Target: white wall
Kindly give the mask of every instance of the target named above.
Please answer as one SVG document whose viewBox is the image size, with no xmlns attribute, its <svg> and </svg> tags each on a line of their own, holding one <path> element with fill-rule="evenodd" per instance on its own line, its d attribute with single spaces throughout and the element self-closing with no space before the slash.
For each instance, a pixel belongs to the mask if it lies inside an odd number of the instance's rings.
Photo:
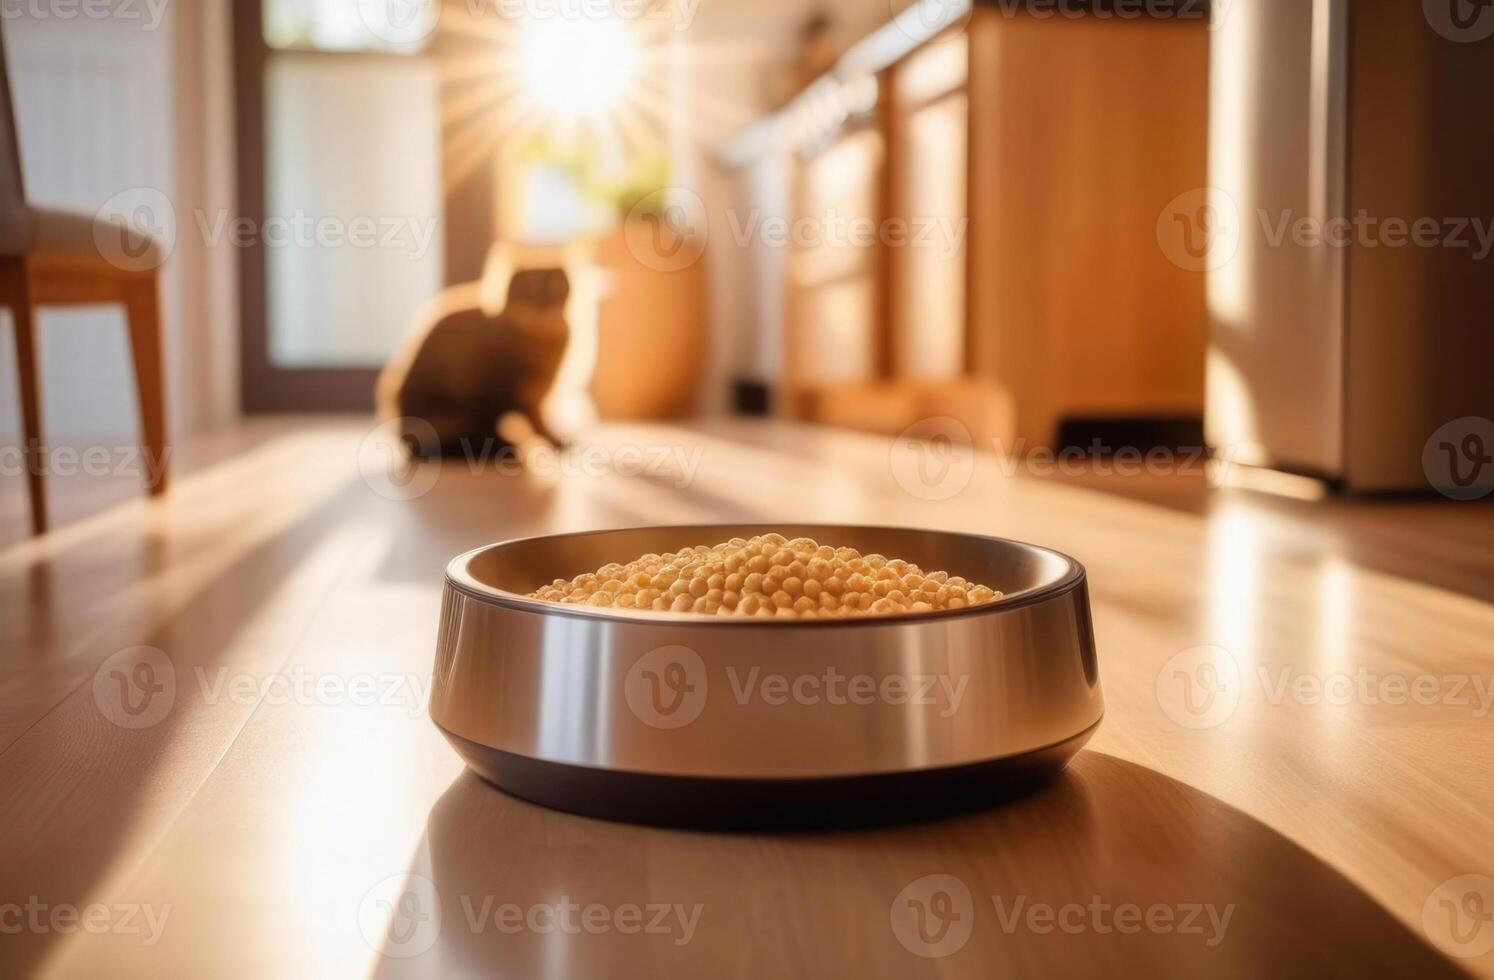
<svg viewBox="0 0 1494 980">
<path fill-rule="evenodd" d="M 441 180 L 438 66 L 426 58 L 334 59 L 282 56 L 273 58 L 266 69 L 266 214 L 283 217 L 341 218 L 344 228 L 357 229 L 356 221 L 376 222 L 379 245 L 365 248 L 343 243 L 292 242 L 265 249 L 267 284 L 267 323 L 271 359 L 278 365 L 290 367 L 382 366 L 442 284 Z"/>
<path fill-rule="evenodd" d="M 816 6 L 800 0 L 764 0 L 750 4 L 704 2 L 686 38 L 690 51 L 689 136 L 700 157 L 692 184 L 705 201 L 711 232 L 706 256 L 710 289 L 710 357 L 703 389 L 711 395 L 702 406 L 707 412 L 723 409 L 732 380 L 745 379 L 776 383 L 782 365 L 782 346 L 785 251 L 754 240 L 739 245 L 727 225 L 728 210 L 735 209 L 739 230 L 754 208 L 762 218 L 790 215 L 794 162 L 785 158 L 764 160 L 738 171 L 725 170 L 711 159 L 710 149 L 769 110 L 776 79 L 792 69 L 800 26 Z M 816 5 L 832 16 L 837 43 L 846 47 L 886 22 L 905 2 L 869 3 L 864 0 L 834 0 Z"/>
<path fill-rule="evenodd" d="M 127 5 L 110 17 L 63 16 L 47 5 L 20 5 L 4 26 L 27 194 L 32 202 L 92 214 L 116 195 L 138 188 L 155 188 L 171 201 L 184 230 L 194 209 L 232 206 L 229 80 L 227 0 L 196 0 L 190 5 Z M 169 417 L 176 435 L 223 421 L 234 414 L 236 362 L 229 356 L 237 340 L 232 255 L 207 255 L 201 242 L 181 233 L 161 273 Z M 43 311 L 38 321 L 43 362 L 43 431 L 51 438 L 132 434 L 139 428 L 123 312 L 101 307 Z M 19 430 L 13 332 L 6 312 L 0 343 L 0 430 L 12 439 Z M 163 15 L 153 23 L 152 6 Z"/>
<path fill-rule="evenodd" d="M 29 4 L 14 6 L 23 16 L 4 20 L 29 194 L 37 201 L 91 212 L 120 191 L 141 186 L 159 188 L 174 203 L 180 234 L 162 273 L 169 411 L 174 435 L 223 424 L 237 416 L 238 257 L 230 247 L 208 249 L 195 230 L 194 211 L 235 213 L 229 0 L 191 0 L 179 3 L 134 3 L 125 10 L 162 9 L 165 19 L 152 31 L 140 18 L 38 18 Z M 712 222 L 724 221 L 724 208 L 784 197 L 783 173 L 735 174 L 720 170 L 709 159 L 710 148 L 768 108 L 767 74 L 792 62 L 796 32 L 811 7 L 802 0 L 766 0 L 746 5 L 705 0 L 685 36 L 687 85 L 672 87 L 672 109 L 690 120 L 672 135 L 685 148 L 680 175 L 705 198 Z M 122 313 L 101 309 L 44 312 L 41 319 L 45 428 L 53 436 L 128 435 L 137 425 Z M 751 261 L 718 225 L 708 255 L 711 303 L 710 409 L 720 408 L 731 378 L 770 378 L 777 367 L 778 311 L 751 298 L 781 293 L 772 262 Z M 0 334 L 0 437 L 13 438 L 18 428 L 13 340 L 6 313 Z M 892 8 L 862 0 L 834 0 L 826 5 L 839 19 L 839 36 L 848 43 L 887 19 Z M 745 196 L 743 183 L 759 185 Z"/>
<path fill-rule="evenodd" d="M 755 276 L 761 260 L 752 245 L 740 246 L 731 235 L 731 221 L 739 221 L 758 200 L 748 192 L 741 173 L 720 167 L 712 153 L 721 142 L 768 110 L 771 73 L 786 66 L 791 47 L 785 41 L 804 12 L 802 5 L 748 7 L 702 3 L 695 23 L 685 35 L 687 84 L 679 88 L 688 95 L 680 109 L 686 121 L 680 128 L 691 159 L 686 183 L 702 197 L 709 226 L 708 246 L 704 256 L 708 287 L 708 358 L 701 386 L 700 410 L 716 415 L 728 410 L 732 382 L 741 378 L 759 379 L 765 332 L 777 332 L 777 321 L 763 308 L 763 285 Z"/>
</svg>

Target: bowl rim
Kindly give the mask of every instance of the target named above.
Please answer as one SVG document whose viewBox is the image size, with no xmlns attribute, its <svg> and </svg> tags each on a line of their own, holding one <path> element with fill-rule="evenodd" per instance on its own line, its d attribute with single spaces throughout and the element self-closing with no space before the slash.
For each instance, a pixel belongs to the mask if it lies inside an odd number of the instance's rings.
<svg viewBox="0 0 1494 980">
<path fill-rule="evenodd" d="M 888 525 L 838 524 L 788 521 L 777 524 L 731 523 L 642 525 L 529 535 L 487 544 L 455 556 L 446 566 L 445 585 L 475 600 L 516 610 L 552 617 L 587 619 L 651 626 L 702 626 L 726 628 L 805 629 L 858 628 L 910 624 L 929 624 L 967 617 L 996 615 L 1044 602 L 1079 588 L 1088 580 L 1085 567 L 1073 557 L 1048 547 L 997 536 L 941 529 Z M 524 596 L 480 582 L 469 570 L 471 562 L 488 551 L 547 538 L 572 538 L 653 529 L 762 528 L 764 533 L 780 528 L 785 523 L 800 527 L 849 528 L 866 531 L 913 531 L 976 539 L 1036 552 L 1058 559 L 1067 567 L 1057 580 L 982 605 L 960 609 L 830 619 L 738 618 L 704 614 L 632 610 L 625 612 L 615 607 L 567 605 Z"/>
</svg>

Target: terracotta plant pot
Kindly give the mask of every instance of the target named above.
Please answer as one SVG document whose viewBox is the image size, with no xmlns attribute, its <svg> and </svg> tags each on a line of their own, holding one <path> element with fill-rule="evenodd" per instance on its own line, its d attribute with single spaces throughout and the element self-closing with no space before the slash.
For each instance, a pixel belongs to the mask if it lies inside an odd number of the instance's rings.
<svg viewBox="0 0 1494 980">
<path fill-rule="evenodd" d="M 603 419 L 668 419 L 689 414 L 697 402 L 706 350 L 707 312 L 703 241 L 685 241 L 667 256 L 652 252 L 648 244 L 654 240 L 653 218 L 630 217 L 617 232 L 598 243 L 597 262 L 611 278 L 599 311 L 598 359 L 591 391 L 599 414 Z"/>
</svg>

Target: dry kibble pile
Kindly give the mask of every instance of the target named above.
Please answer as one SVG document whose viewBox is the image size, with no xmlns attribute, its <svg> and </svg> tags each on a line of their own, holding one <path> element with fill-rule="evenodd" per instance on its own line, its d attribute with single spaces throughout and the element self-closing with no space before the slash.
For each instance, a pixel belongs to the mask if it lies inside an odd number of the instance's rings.
<svg viewBox="0 0 1494 980">
<path fill-rule="evenodd" d="M 529 597 L 553 602 L 712 615 L 812 618 L 877 615 L 957 609 L 993 601 L 1002 594 L 941 571 L 925 572 L 915 564 L 874 554 L 864 556 L 854 549 L 828 547 L 808 538 L 787 539 L 776 533 L 662 554 L 647 554 L 625 565 L 613 563 L 568 581 L 560 578 Z"/>
</svg>

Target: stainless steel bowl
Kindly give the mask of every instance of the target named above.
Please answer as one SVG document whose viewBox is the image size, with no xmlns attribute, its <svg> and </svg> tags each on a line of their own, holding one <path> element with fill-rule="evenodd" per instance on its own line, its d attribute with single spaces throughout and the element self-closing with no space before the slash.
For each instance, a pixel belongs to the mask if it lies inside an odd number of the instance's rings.
<svg viewBox="0 0 1494 980">
<path fill-rule="evenodd" d="M 1077 561 L 1047 549 L 1005 539 L 918 529 L 825 525 L 700 525 L 625 529 L 543 536 L 498 543 L 457 557 L 447 568 L 430 715 L 475 772 L 514 795 L 557 808 L 605 817 L 666 824 L 808 824 L 905 818 L 956 807 L 972 807 L 1030 789 L 1057 774 L 1093 732 L 1103 714 L 1085 573 Z M 907 559 L 1005 592 L 998 602 L 957 611 L 841 620 L 748 620 L 554 604 L 524 597 L 542 584 L 641 556 L 771 532 Z"/>
</svg>

